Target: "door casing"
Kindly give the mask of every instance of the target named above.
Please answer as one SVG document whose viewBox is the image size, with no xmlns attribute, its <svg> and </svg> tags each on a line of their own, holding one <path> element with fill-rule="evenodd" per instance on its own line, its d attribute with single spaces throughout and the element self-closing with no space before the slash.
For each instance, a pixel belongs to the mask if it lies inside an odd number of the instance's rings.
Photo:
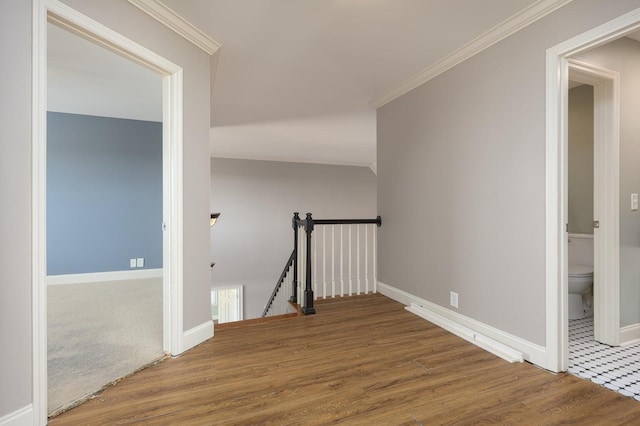
<svg viewBox="0 0 640 426">
<path fill-rule="evenodd" d="M 640 28 L 640 7 L 619 17 L 548 49 L 546 53 L 546 185 L 545 205 L 546 215 L 546 285 L 546 359 L 544 367 L 552 371 L 566 371 L 568 367 L 568 286 L 566 225 L 567 221 L 567 132 L 568 78 L 570 57 L 576 54 L 612 41 Z"/>
<path fill-rule="evenodd" d="M 182 68 L 73 9 L 57 0 L 32 0 L 33 9 L 32 120 L 32 342 L 33 348 L 32 371 L 33 403 L 34 419 L 40 424 L 47 424 L 47 334 L 46 243 L 46 118 L 47 96 L 47 21 L 52 22 L 78 35 L 89 39 L 158 73 L 163 76 L 163 288 L 163 349 L 167 352 L 176 355 L 183 352 L 183 204 L 183 139 L 183 73 Z"/>
</svg>

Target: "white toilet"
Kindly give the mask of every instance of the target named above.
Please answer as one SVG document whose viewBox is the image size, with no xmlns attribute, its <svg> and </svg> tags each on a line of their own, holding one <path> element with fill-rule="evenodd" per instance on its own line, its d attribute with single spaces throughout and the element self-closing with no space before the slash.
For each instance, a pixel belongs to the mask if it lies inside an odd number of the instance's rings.
<svg viewBox="0 0 640 426">
<path fill-rule="evenodd" d="M 593 278 L 593 235 L 587 234 L 569 234 L 568 253 L 568 316 L 570 320 L 584 318 L 587 314 L 591 313 L 592 307 L 591 301 Z"/>
</svg>

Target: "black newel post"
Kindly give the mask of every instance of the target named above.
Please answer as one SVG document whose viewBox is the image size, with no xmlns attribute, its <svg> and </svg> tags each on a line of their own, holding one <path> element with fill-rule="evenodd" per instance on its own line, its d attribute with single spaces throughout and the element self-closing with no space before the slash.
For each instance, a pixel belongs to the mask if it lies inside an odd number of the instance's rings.
<svg viewBox="0 0 640 426">
<path fill-rule="evenodd" d="M 314 225 L 311 213 L 307 213 L 305 226 L 306 236 L 306 266 L 304 300 L 305 302 L 302 311 L 305 315 L 316 313 L 314 306 L 314 296 L 312 286 L 312 264 L 311 241 L 311 237 Z"/>
<path fill-rule="evenodd" d="M 298 274 L 298 253 L 297 249 L 298 245 L 298 222 L 300 219 L 298 212 L 294 212 L 294 215 L 292 220 L 292 224 L 294 232 L 294 244 L 293 253 L 294 253 L 293 260 L 293 282 L 292 295 L 290 301 L 293 303 L 297 303 Z"/>
</svg>

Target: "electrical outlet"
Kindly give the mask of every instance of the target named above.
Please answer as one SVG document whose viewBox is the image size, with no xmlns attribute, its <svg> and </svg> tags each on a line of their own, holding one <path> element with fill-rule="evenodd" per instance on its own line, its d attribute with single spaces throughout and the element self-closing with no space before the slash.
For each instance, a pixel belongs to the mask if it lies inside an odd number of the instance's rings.
<svg viewBox="0 0 640 426">
<path fill-rule="evenodd" d="M 130 259 L 130 268 L 135 268 L 136 266 L 136 259 Z"/>
<path fill-rule="evenodd" d="M 136 268 L 137 266 L 139 268 L 144 267 L 144 258 L 137 258 L 136 261 Z"/>
<path fill-rule="evenodd" d="M 451 291 L 450 294 L 450 305 L 453 307 L 458 308 L 458 293 Z"/>
</svg>

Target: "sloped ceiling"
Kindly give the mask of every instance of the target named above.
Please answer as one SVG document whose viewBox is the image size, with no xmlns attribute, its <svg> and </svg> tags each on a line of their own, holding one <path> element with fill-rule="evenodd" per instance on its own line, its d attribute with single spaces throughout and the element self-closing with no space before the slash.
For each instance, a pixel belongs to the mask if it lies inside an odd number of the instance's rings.
<svg viewBox="0 0 640 426">
<path fill-rule="evenodd" d="M 221 44 L 212 99 L 211 155 L 220 157 L 271 159 L 347 164 L 370 165 L 376 161 L 376 127 L 375 108 L 369 104 L 412 76 L 535 2 L 531 0 L 352 0 L 161 0 L 169 7 Z"/>
<path fill-rule="evenodd" d="M 542 4 L 566 0 L 162 0 L 156 2 L 168 7 L 222 45 L 213 58 L 215 80 L 212 95 L 211 155 L 220 157 L 276 160 L 376 166 L 376 115 L 372 102 L 400 86 L 409 79 L 523 10 Z M 124 70 L 123 78 L 133 89 L 125 89 L 111 103 L 113 111 L 109 115 L 130 115 L 140 119 L 159 119 L 161 94 L 145 69 L 141 74 L 126 68 L 133 65 L 111 53 L 108 59 L 81 60 L 87 55 L 79 52 L 91 42 L 50 38 L 49 65 L 51 107 L 58 108 L 56 102 L 71 102 L 82 97 L 108 99 L 116 94 L 112 91 L 106 93 L 97 82 L 111 79 Z M 81 83 L 81 74 L 93 79 L 92 83 Z M 127 92 L 136 99 L 126 101 Z M 81 90 L 72 85 L 85 84 Z"/>
</svg>

